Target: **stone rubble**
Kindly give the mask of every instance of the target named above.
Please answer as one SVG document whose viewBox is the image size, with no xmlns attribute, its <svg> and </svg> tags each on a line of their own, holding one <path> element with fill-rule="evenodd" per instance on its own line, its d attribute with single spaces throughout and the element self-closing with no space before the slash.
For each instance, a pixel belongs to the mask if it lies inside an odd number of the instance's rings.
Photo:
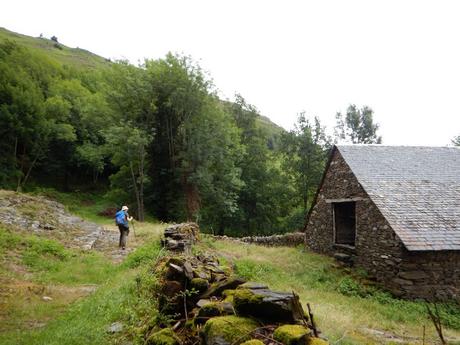
<svg viewBox="0 0 460 345">
<path fill-rule="evenodd" d="M 174 345 L 200 342 L 204 345 L 238 345 L 246 342 L 250 345 L 270 344 L 280 342 L 286 345 L 295 345 L 328 344 L 328 342 L 318 337 L 314 326 L 300 304 L 299 296 L 293 292 L 278 292 L 270 290 L 267 284 L 259 282 L 248 282 L 236 276 L 231 268 L 221 265 L 217 257 L 209 253 L 191 254 L 191 245 L 199 240 L 199 227 L 194 223 L 183 223 L 172 226 L 165 230 L 164 237 L 161 241 L 164 248 L 171 248 L 170 253 L 155 264 L 155 270 L 160 286 L 157 292 L 160 313 L 173 319 L 171 327 L 154 327 L 150 333 L 145 335 L 146 344 L 155 345 Z M 303 335 L 298 340 L 295 336 L 295 332 L 285 342 L 274 339 L 274 332 L 281 326 L 294 326 L 295 330 L 301 329 Z M 291 328 L 285 327 L 286 332 L 290 332 Z M 252 344 L 251 339 L 257 343 Z M 296 342 L 291 342 L 295 338 Z"/>
</svg>

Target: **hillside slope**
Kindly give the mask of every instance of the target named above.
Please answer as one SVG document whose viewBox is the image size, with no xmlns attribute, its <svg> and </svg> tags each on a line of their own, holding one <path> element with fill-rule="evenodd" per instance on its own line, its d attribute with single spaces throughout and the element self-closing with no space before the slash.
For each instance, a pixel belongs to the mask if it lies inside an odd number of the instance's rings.
<svg viewBox="0 0 460 345">
<path fill-rule="evenodd" d="M 108 68 L 111 64 L 110 60 L 95 54 L 87 50 L 80 48 L 71 48 L 59 43 L 57 43 L 47 38 L 33 37 L 17 33 L 0 27 L 0 42 L 7 40 L 13 41 L 20 45 L 39 53 L 43 54 L 55 61 L 63 65 L 67 65 L 78 70 L 82 70 Z M 258 125 L 267 133 L 268 137 L 274 139 L 282 133 L 284 129 L 271 121 L 267 116 L 258 116 L 257 121 Z"/>
<path fill-rule="evenodd" d="M 104 58 L 81 48 L 71 48 L 46 38 L 38 38 L 16 33 L 0 27 L 0 42 L 6 40 L 10 40 L 37 52 L 41 52 L 50 58 L 64 65 L 68 65 L 77 69 L 86 69 L 103 68 L 109 66 L 110 62 Z"/>
</svg>

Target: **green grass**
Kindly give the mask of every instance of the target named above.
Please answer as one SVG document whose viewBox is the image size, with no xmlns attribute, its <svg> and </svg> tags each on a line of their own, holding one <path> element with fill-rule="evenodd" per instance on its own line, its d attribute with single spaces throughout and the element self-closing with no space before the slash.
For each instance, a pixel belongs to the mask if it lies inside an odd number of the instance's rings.
<svg viewBox="0 0 460 345">
<path fill-rule="evenodd" d="M 431 341 L 436 339 L 435 332 L 427 316 L 425 306 L 422 302 L 400 300 L 373 286 L 369 286 L 360 282 L 359 272 L 351 275 L 335 267 L 331 258 L 305 251 L 301 248 L 287 248 L 283 247 L 271 248 L 253 245 L 243 245 L 228 241 L 217 241 L 206 239 L 205 245 L 226 257 L 233 256 L 236 272 L 249 280 L 268 283 L 271 289 L 282 291 L 296 291 L 300 295 L 303 305 L 308 302 L 312 305 L 313 311 L 320 328 L 333 342 L 342 339 L 340 343 L 366 344 L 373 343 L 361 330 L 365 327 L 390 332 L 398 335 L 420 337 L 425 325 Z M 460 306 L 454 303 L 441 305 L 444 324 L 450 328 L 446 333 L 460 338 Z"/>
<path fill-rule="evenodd" d="M 97 290 L 94 294 L 81 301 L 71 306 L 63 316 L 54 321 L 51 321 L 45 328 L 32 331 L 28 331 L 20 330 L 2 334 L 0 344 L 9 344 L 13 345 L 26 344 L 28 345 L 37 344 L 65 344 L 69 345 L 74 344 L 107 344 L 111 343 L 111 337 L 106 331 L 106 327 L 110 325 L 113 321 L 124 320 L 129 314 L 129 309 L 136 300 L 134 291 L 135 287 L 134 279 L 135 271 L 123 271 L 114 276 Z"/>
<path fill-rule="evenodd" d="M 71 48 L 59 43 L 57 48 L 56 42 L 49 40 L 51 39 L 44 38 L 32 37 L 16 33 L 0 27 L 0 41 L 8 39 L 35 51 L 46 55 L 56 61 L 62 64 L 68 65 L 80 70 L 85 69 L 104 68 L 110 64 L 102 57 L 80 48 Z"/>
<path fill-rule="evenodd" d="M 0 258 L 5 260 L 8 253 L 15 253 L 8 258 L 10 262 L 14 259 L 19 264 L 26 266 L 29 271 L 33 273 L 33 281 L 44 284 L 65 284 L 70 285 L 91 283 L 92 284 L 98 284 L 103 282 L 118 269 L 109 260 L 99 253 L 65 249 L 63 245 L 56 241 L 24 233 L 19 233 L 0 228 Z"/>
<path fill-rule="evenodd" d="M 23 236 L 0 228 L 1 249 L 8 248 L 8 252 L 15 251 L 17 258 L 33 272 L 34 281 L 45 284 L 62 284 L 66 286 L 90 283 L 99 285 L 95 293 L 69 306 L 61 300 L 45 303 L 37 296 L 27 296 L 27 303 L 23 297 L 18 295 L 11 302 L 11 312 L 7 321 L 9 331 L 1 333 L 0 344 L 109 344 L 115 342 L 114 337 L 106 332 L 106 327 L 115 321 L 122 321 L 128 328 L 124 334 L 136 335 L 137 320 L 151 319 L 156 316 L 153 299 L 148 294 L 148 285 L 151 284 L 152 275 L 147 273 L 153 260 L 162 254 L 157 237 L 153 237 L 135 251 L 129 254 L 124 263 L 116 266 L 97 253 L 74 252 L 63 248 L 58 242 L 32 236 Z M 45 327 L 31 330 L 24 326 L 24 319 L 48 322 Z M 139 286 L 141 281 L 144 285 L 141 290 Z M 47 288 L 39 294 L 51 290 Z M 33 288 L 42 287 L 46 285 L 38 285 Z"/>
</svg>

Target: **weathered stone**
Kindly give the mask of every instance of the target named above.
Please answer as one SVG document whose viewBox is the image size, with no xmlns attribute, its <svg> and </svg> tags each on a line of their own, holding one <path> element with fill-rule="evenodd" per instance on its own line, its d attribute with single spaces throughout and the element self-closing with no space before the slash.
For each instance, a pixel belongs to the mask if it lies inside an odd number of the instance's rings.
<svg viewBox="0 0 460 345">
<path fill-rule="evenodd" d="M 429 278 L 425 271 L 408 271 L 406 272 L 401 272 L 398 274 L 401 278 L 409 280 L 417 280 Z"/>
<path fill-rule="evenodd" d="M 270 290 L 264 289 L 248 290 L 250 289 L 240 289 L 235 291 L 233 298 L 234 307 L 238 315 L 252 316 L 266 321 L 275 322 L 295 322 L 302 319 L 304 316 L 304 312 L 299 302 L 298 296 L 292 293 L 275 292 Z"/>
<path fill-rule="evenodd" d="M 279 327 L 275 330 L 273 334 L 273 338 L 279 342 L 285 345 L 306 345 L 309 336 L 311 332 L 309 328 L 301 325 L 293 325 L 289 324 L 287 325 L 283 325 Z"/>
<path fill-rule="evenodd" d="M 190 283 L 190 287 L 196 290 L 201 293 L 207 290 L 209 286 L 209 282 L 207 280 L 200 278 L 193 278 Z"/>
<path fill-rule="evenodd" d="M 234 289 L 238 286 L 246 282 L 244 279 L 238 278 L 229 278 L 219 282 L 215 283 L 201 296 L 200 297 L 205 299 L 210 297 L 213 296 L 217 296 L 217 297 L 221 296 L 222 292 L 225 290 L 230 290 Z"/>
<path fill-rule="evenodd" d="M 122 323 L 120 322 L 115 322 L 113 323 L 107 327 L 107 332 L 110 333 L 118 333 L 122 331 L 124 327 Z"/>
<path fill-rule="evenodd" d="M 147 339 L 146 344 L 147 345 L 176 345 L 180 344 L 180 341 L 173 331 L 169 328 L 166 328 L 162 330 L 154 333 Z"/>
<path fill-rule="evenodd" d="M 259 324 L 253 319 L 229 315 L 231 316 L 222 316 L 209 319 L 204 326 L 201 334 L 206 345 L 238 345 L 250 339 L 250 333 L 259 327 Z"/>
<path fill-rule="evenodd" d="M 206 303 L 207 304 L 212 302 L 208 299 L 200 299 L 196 304 L 199 308 L 203 307 Z"/>
<path fill-rule="evenodd" d="M 183 286 L 180 282 L 176 281 L 170 281 L 168 280 L 163 283 L 162 290 L 161 290 L 164 295 L 168 297 L 174 297 L 178 294 L 183 290 Z"/>
<path fill-rule="evenodd" d="M 186 278 L 190 280 L 193 279 L 193 269 L 191 264 L 187 261 L 184 264 L 183 269 L 184 267 L 184 271 Z"/>
<path fill-rule="evenodd" d="M 413 285 L 413 282 L 410 280 L 398 278 L 395 278 L 392 280 L 395 284 L 400 285 Z"/>
</svg>

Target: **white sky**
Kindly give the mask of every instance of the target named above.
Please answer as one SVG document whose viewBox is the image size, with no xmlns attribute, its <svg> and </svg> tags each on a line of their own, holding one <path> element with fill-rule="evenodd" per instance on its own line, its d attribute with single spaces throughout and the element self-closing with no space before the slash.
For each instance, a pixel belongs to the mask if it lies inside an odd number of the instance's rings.
<svg viewBox="0 0 460 345">
<path fill-rule="evenodd" d="M 33 36 L 43 33 L 47 38 L 55 34 L 61 43 L 73 47 L 78 46 L 103 56 L 113 58 L 127 58 L 135 63 L 145 57 L 154 58 L 162 57 L 169 51 L 185 53 L 199 61 L 201 66 L 210 73 L 223 98 L 232 98 L 235 92 L 240 93 L 274 122 L 288 129 L 292 127 L 298 112 L 305 110 L 310 117 L 316 115 L 329 127 L 334 126 L 334 116 L 337 111 L 344 111 L 349 104 L 368 105 L 375 111 L 375 119 L 381 126 L 380 132 L 385 144 L 426 145 L 447 145 L 455 135 L 460 135 L 460 1 L 371 1 L 325 1 L 242 1 L 238 0 L 182 1 L 102 1 L 0 0 L 0 25 L 10 30 Z"/>
</svg>

